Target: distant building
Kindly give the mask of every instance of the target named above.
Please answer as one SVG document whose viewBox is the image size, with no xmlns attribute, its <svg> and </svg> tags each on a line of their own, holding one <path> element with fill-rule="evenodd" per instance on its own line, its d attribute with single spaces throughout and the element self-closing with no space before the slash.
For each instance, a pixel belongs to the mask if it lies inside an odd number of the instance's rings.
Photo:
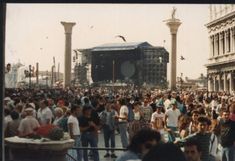
<svg viewBox="0 0 235 161">
<path fill-rule="evenodd" d="M 206 64 L 208 76 L 208 91 L 224 91 L 232 93 L 235 87 L 235 53 L 235 4 L 226 4 L 224 5 L 210 5 L 210 22 L 205 26 L 208 28 L 210 47 L 210 52 L 208 62 L 208 64 Z"/>
<path fill-rule="evenodd" d="M 177 78 L 177 85 L 178 89 L 207 89 L 207 77 L 202 74 L 201 74 L 199 78 L 195 79 L 189 79 L 188 77 L 184 77 L 186 78 L 184 79 L 180 77 Z"/>
<path fill-rule="evenodd" d="M 151 86 L 167 86 L 167 64 L 169 61 L 169 53 L 162 47 L 155 47 L 146 42 L 139 42 L 137 43 L 116 43 L 106 44 L 88 49 L 78 49 L 82 54 L 82 63 L 87 64 L 88 68 L 87 75 L 89 75 L 88 77 L 92 78 L 92 81 L 96 83 L 109 83 L 113 82 L 120 83 L 129 83 L 139 85 L 145 84 Z"/>
</svg>

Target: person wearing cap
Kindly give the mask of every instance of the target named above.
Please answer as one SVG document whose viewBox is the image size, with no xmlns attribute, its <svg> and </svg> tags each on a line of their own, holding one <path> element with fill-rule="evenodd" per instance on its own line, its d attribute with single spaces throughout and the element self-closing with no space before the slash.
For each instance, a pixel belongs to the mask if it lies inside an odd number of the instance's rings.
<svg viewBox="0 0 235 161">
<path fill-rule="evenodd" d="M 177 103 L 175 99 L 172 99 L 171 102 L 171 107 L 170 109 L 166 111 L 165 116 L 166 127 L 168 131 L 168 141 L 170 142 L 174 142 L 175 140 L 175 133 L 178 129 L 178 121 L 181 115 L 180 111 L 179 110 L 178 108 L 177 110 Z"/>
<path fill-rule="evenodd" d="M 162 104 L 157 104 L 156 107 L 156 111 L 152 114 L 151 119 L 151 121 L 152 129 L 157 130 L 161 135 L 161 139 L 164 140 L 164 131 L 165 123 L 164 121 L 165 115 L 166 114 L 162 113 L 162 107 L 164 107 L 160 105 Z"/>
<path fill-rule="evenodd" d="M 4 107 L 7 108 L 7 104 L 11 101 L 11 98 L 9 97 L 5 97 L 4 100 Z"/>
<path fill-rule="evenodd" d="M 19 136 L 24 137 L 31 136 L 29 135 L 34 134 L 34 132 L 38 127 L 39 129 L 40 125 L 38 121 L 34 116 L 33 118 L 33 110 L 35 110 L 31 107 L 29 106 L 25 108 L 26 117 L 20 121 L 20 124 L 18 129 L 19 133 Z"/>
</svg>

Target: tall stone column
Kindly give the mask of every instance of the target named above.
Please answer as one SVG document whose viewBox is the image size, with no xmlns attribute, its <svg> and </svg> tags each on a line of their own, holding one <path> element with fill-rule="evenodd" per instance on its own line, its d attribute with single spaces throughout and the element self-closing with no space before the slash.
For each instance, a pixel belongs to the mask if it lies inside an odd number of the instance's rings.
<svg viewBox="0 0 235 161">
<path fill-rule="evenodd" d="M 214 76 L 213 79 L 213 91 L 216 91 L 216 76 Z"/>
<path fill-rule="evenodd" d="M 213 40 L 213 36 L 210 36 L 209 39 L 210 53 L 210 58 L 213 57 L 214 53 L 213 48 L 214 45 L 212 44 L 214 43 Z"/>
<path fill-rule="evenodd" d="M 233 37 L 233 32 L 234 32 L 233 28 L 230 28 L 230 52 L 233 52 L 234 51 L 233 40 L 234 42 Z"/>
<path fill-rule="evenodd" d="M 227 78 L 226 73 L 223 74 L 224 78 L 224 91 L 227 92 Z"/>
<path fill-rule="evenodd" d="M 64 26 L 65 34 L 65 57 L 64 66 L 65 64 L 64 73 L 64 87 L 66 87 L 70 86 L 71 80 L 71 40 L 72 30 L 73 26 L 77 23 L 69 22 L 62 22 L 60 23 Z"/>
<path fill-rule="evenodd" d="M 232 71 L 231 70 L 230 77 L 230 93 L 232 93 L 234 89 L 234 85 L 233 78 L 234 80 L 233 75 Z"/>
<path fill-rule="evenodd" d="M 180 20 L 179 19 L 175 19 L 173 16 L 171 19 L 166 20 L 166 25 L 170 28 L 171 36 L 171 74 L 170 87 L 172 90 L 176 88 L 176 82 L 177 66 L 177 61 L 176 63 L 177 59 L 177 33 L 178 29 L 181 24 Z"/>
<path fill-rule="evenodd" d="M 222 82 L 221 84 L 222 81 L 219 73 L 218 78 L 218 91 L 222 91 Z"/>
<path fill-rule="evenodd" d="M 219 46 L 220 52 L 219 50 L 219 55 L 223 55 L 224 51 L 223 52 L 223 48 L 224 42 L 223 44 L 224 39 L 223 36 L 223 32 L 222 32 L 220 33 L 219 34 Z"/>
</svg>

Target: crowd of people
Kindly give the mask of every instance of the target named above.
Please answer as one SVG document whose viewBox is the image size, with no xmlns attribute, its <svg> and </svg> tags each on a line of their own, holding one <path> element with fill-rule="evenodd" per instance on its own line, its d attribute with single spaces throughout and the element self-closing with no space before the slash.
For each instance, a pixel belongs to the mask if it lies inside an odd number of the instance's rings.
<svg viewBox="0 0 235 161">
<path fill-rule="evenodd" d="M 152 161 L 150 160 L 161 161 L 183 161 L 183 159 L 189 161 L 235 161 L 235 95 L 224 92 L 214 92 L 191 90 L 184 90 L 176 91 L 138 88 L 119 88 L 114 90 L 106 88 L 96 88 L 92 88 L 34 89 L 6 89 L 4 101 L 4 127 L 5 137 L 19 136 L 20 137 L 29 137 L 33 135 L 38 128 L 52 124 L 59 127 L 69 134 L 71 138 L 75 140 L 74 147 L 95 147 L 90 152 L 85 149 L 69 149 L 67 153 L 78 161 L 88 161 L 91 154 L 93 161 L 103 160 L 100 158 L 113 158 L 117 161 L 135 160 Z M 104 139 L 104 144 L 107 149 L 106 154 L 101 157 L 97 149 L 99 140 L 99 134 L 103 135 Z M 122 147 L 127 150 L 118 156 L 115 153 L 115 138 L 120 136 Z M 120 133 L 117 137 L 116 133 Z"/>
</svg>

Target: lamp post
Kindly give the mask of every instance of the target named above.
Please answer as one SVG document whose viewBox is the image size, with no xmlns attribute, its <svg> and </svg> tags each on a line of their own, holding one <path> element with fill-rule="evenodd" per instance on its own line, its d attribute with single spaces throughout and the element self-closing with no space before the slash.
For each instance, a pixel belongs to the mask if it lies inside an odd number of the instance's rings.
<svg viewBox="0 0 235 161">
<path fill-rule="evenodd" d="M 112 75 L 113 73 L 112 80 L 113 91 L 114 93 L 114 88 L 115 74 L 115 60 L 113 60 L 113 70 Z"/>
<path fill-rule="evenodd" d="M 31 90 L 31 65 L 29 65 L 29 87 Z"/>
</svg>

